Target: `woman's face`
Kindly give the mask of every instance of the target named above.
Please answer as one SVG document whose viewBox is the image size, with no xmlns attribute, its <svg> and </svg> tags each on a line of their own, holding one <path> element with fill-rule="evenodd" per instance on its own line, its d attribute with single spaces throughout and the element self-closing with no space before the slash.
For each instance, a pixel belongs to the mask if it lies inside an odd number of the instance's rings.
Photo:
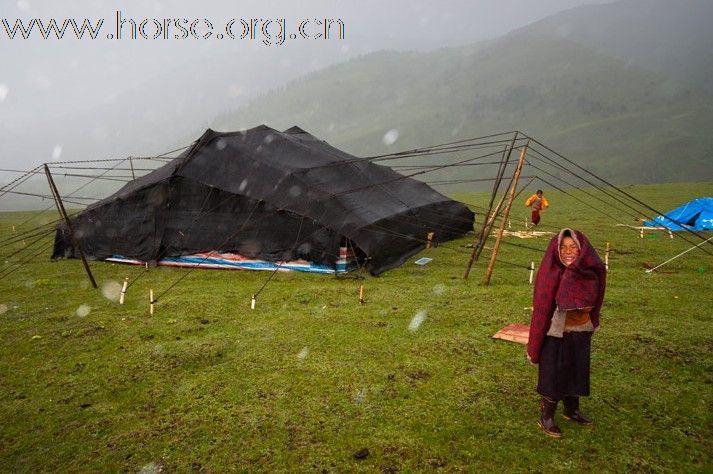
<svg viewBox="0 0 713 474">
<path fill-rule="evenodd" d="M 576 243 L 571 237 L 567 236 L 562 239 L 559 247 L 560 259 L 566 267 L 572 264 L 580 254 L 580 250 Z"/>
</svg>

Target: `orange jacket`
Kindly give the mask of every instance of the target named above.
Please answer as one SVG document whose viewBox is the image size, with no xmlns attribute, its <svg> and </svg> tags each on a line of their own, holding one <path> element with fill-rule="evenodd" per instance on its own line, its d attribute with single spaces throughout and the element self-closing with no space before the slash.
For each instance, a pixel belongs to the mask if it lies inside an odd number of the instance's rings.
<svg viewBox="0 0 713 474">
<path fill-rule="evenodd" d="M 533 194 L 532 196 L 528 198 L 525 204 L 527 207 L 531 206 L 533 203 L 537 198 L 537 194 Z M 549 206 L 549 202 L 547 200 L 544 195 L 541 197 L 542 203 L 541 210 L 545 209 Z"/>
</svg>

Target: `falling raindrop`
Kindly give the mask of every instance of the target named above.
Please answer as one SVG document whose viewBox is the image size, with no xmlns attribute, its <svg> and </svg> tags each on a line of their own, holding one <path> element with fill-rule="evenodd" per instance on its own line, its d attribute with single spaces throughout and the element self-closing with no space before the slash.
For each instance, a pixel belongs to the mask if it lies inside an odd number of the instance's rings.
<svg viewBox="0 0 713 474">
<path fill-rule="evenodd" d="M 62 149 L 63 149 L 62 145 L 58 144 L 54 146 L 52 153 L 52 160 L 55 161 L 59 160 L 62 154 Z"/>
<path fill-rule="evenodd" d="M 308 242 L 304 242 L 298 247 L 297 252 L 298 255 L 306 255 L 310 253 L 312 249 L 312 244 Z"/>
<path fill-rule="evenodd" d="M 235 98 L 239 97 L 243 95 L 245 91 L 244 87 L 239 84 L 233 83 L 235 84 L 230 84 L 228 88 L 228 97 L 231 98 Z"/>
<path fill-rule="evenodd" d="M 262 246 L 260 242 L 254 239 L 247 239 L 240 243 L 239 252 L 241 255 L 248 256 L 256 256 L 260 253 Z"/>
<path fill-rule="evenodd" d="M 102 294 L 108 299 L 112 301 L 118 301 L 120 297 L 122 286 L 121 284 L 115 281 L 106 281 L 102 286 Z"/>
<path fill-rule="evenodd" d="M 77 309 L 75 314 L 79 317 L 83 318 L 87 316 L 88 316 L 91 311 L 91 309 L 90 305 L 86 304 L 82 304 Z"/>
<path fill-rule="evenodd" d="M 164 471 L 163 470 L 162 466 L 160 464 L 153 462 L 152 462 L 145 465 L 140 469 L 139 474 L 159 474 Z"/>
<path fill-rule="evenodd" d="M 273 134 L 267 134 L 264 138 L 264 143 L 266 144 L 270 144 L 273 140 L 274 142 L 275 137 Z"/>
<path fill-rule="evenodd" d="M 382 139 L 383 143 L 388 146 L 392 145 L 393 144 L 397 141 L 399 134 L 398 130 L 396 129 L 391 129 L 385 133 Z"/>
<path fill-rule="evenodd" d="M 414 332 L 418 330 L 420 326 L 427 317 L 427 310 L 421 310 L 413 317 L 408 327 L 408 331 Z"/>
<path fill-rule="evenodd" d="M 298 359 L 303 360 L 309 355 L 309 351 L 310 352 L 308 347 L 304 347 L 298 354 L 297 357 Z"/>
<path fill-rule="evenodd" d="M 302 193 L 302 189 L 301 187 L 297 185 L 293 185 L 289 190 L 289 195 L 294 198 L 295 198 L 299 197 Z"/>
<path fill-rule="evenodd" d="M 566 38 L 571 36 L 573 32 L 573 28 L 571 24 L 566 23 L 557 27 L 555 31 L 555 34 L 561 38 Z"/>
<path fill-rule="evenodd" d="M 355 391 L 352 396 L 352 400 L 356 403 L 362 403 L 365 399 L 366 395 L 365 391 L 362 387 L 361 389 Z"/>
<path fill-rule="evenodd" d="M 41 74 L 37 74 L 30 77 L 30 81 L 39 89 L 46 90 L 52 87 L 52 82 L 50 78 Z"/>
<path fill-rule="evenodd" d="M 227 142 L 225 139 L 221 138 L 216 141 L 216 149 L 220 151 L 224 150 L 227 146 Z"/>
</svg>

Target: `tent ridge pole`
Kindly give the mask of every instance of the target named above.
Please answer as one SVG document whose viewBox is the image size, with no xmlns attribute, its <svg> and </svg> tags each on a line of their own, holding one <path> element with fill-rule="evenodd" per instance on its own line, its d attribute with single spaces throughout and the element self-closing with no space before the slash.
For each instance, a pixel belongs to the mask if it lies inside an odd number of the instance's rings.
<svg viewBox="0 0 713 474">
<path fill-rule="evenodd" d="M 529 140 L 522 149 L 509 191 L 508 203 L 507 203 L 498 233 L 495 244 L 493 248 L 484 283 L 487 287 L 489 285 L 500 245 L 504 231 L 504 228 L 507 222 L 512 204 L 515 196 L 515 193 L 529 144 Z"/>
<path fill-rule="evenodd" d="M 473 244 L 473 250 L 464 274 L 464 279 L 468 279 L 469 274 L 474 263 L 478 259 L 496 216 L 498 214 L 504 200 L 505 194 L 498 204 L 493 215 L 493 204 L 496 196 L 503 176 L 519 133 L 516 131 L 509 146 L 505 148 L 500 163 L 494 184 L 488 208 L 488 212 L 484 219 L 479 235 Z"/>
<path fill-rule="evenodd" d="M 64 219 L 69 231 L 72 242 L 75 248 L 79 254 L 86 272 L 94 289 L 98 288 L 97 284 L 92 274 L 87 261 L 81 248 L 81 246 L 75 235 L 69 218 L 64 207 L 61 197 L 57 189 L 46 162 L 43 166 L 57 209 L 61 217 Z"/>
</svg>

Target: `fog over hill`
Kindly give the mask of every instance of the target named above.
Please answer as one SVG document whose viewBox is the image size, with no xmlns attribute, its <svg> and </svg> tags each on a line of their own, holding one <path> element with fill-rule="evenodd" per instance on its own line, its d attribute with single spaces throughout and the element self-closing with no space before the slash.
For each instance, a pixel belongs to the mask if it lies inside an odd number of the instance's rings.
<svg viewBox="0 0 713 474">
<path fill-rule="evenodd" d="M 182 0 L 171 2 L 126 0 L 115 5 L 91 0 L 56 2 L 49 0 L 19 0 L 6 2 L 0 15 L 11 30 L 18 20 L 27 25 L 35 18 L 43 21 L 87 18 L 96 23 L 103 18 L 105 30 L 97 40 L 72 38 L 71 29 L 61 40 L 54 37 L 43 39 L 36 31 L 27 39 L 9 39 L 5 26 L 0 20 L 0 56 L 4 64 L 0 73 L 0 160 L 5 167 L 26 169 L 55 158 L 55 150 L 61 149 L 61 159 L 87 159 L 101 157 L 156 154 L 188 143 L 200 135 L 216 116 L 229 112 L 271 89 L 335 63 L 380 50 L 427 50 L 466 44 L 498 36 L 568 7 L 607 0 L 539 0 L 536 5 L 529 0 L 454 0 L 437 4 L 424 0 L 409 0 L 348 2 L 328 0 L 289 1 L 221 0 L 199 3 Z M 217 32 L 231 19 L 246 22 L 258 21 L 254 39 L 185 39 L 168 38 L 107 40 L 104 32 L 113 30 L 118 11 L 124 20 L 147 21 L 152 29 L 153 19 L 210 19 Z M 344 23 L 344 39 L 316 40 L 311 36 L 271 46 L 264 44 L 260 26 L 273 19 L 268 31 L 277 35 L 277 20 L 284 20 L 286 33 L 295 32 L 301 20 L 338 19 Z"/>
<path fill-rule="evenodd" d="M 358 155 L 375 154 L 462 139 L 504 130 L 522 130 L 543 140 L 598 173 L 617 182 L 659 182 L 713 179 L 713 139 L 702 132 L 713 119 L 712 97 L 705 81 L 699 80 L 701 70 L 711 60 L 711 30 L 700 26 L 712 6 L 707 2 L 686 1 L 685 15 L 679 11 L 679 4 L 660 0 L 627 0 L 619 3 L 580 7 L 556 15 L 498 38 L 466 47 L 442 49 L 434 52 L 375 53 L 311 74 L 216 120 L 215 127 L 232 129 L 263 121 L 281 130 L 295 123 Z M 399 139 L 386 145 L 382 139 L 387 131 L 397 131 Z M 691 37 L 684 35 L 690 24 Z"/>
<path fill-rule="evenodd" d="M 116 8 L 92 1 L 53 2 L 24 0 L 11 3 L 2 15 L 9 22 L 39 18 L 105 18 L 109 24 L 118 7 L 125 16 L 135 18 L 211 18 L 217 26 L 229 18 L 283 18 L 293 23 L 302 18 L 341 18 L 346 26 L 346 38 L 336 41 L 298 41 L 271 48 L 256 40 L 239 42 L 144 40 L 118 42 L 58 39 L 0 40 L 0 52 L 5 66 L 0 73 L 0 158 L 3 169 L 28 169 L 47 161 L 93 159 L 152 155 L 188 144 L 210 126 L 224 131 L 266 123 L 280 129 L 297 125 L 354 154 L 382 153 L 518 128 L 536 136 L 612 179 L 637 182 L 711 179 L 711 143 L 703 132 L 711 121 L 711 29 L 705 25 L 713 4 L 707 1 L 627 0 L 608 4 L 608 0 L 475 1 L 457 0 L 435 5 L 428 1 L 361 2 L 357 4 L 319 0 L 304 2 L 211 2 L 205 6 L 187 2 L 125 2 Z M 0 182 L 10 182 L 18 174 L 0 171 Z M 389 130 L 396 138 L 387 145 L 382 138 Z M 93 187 L 99 195 L 111 185 Z"/>
</svg>

